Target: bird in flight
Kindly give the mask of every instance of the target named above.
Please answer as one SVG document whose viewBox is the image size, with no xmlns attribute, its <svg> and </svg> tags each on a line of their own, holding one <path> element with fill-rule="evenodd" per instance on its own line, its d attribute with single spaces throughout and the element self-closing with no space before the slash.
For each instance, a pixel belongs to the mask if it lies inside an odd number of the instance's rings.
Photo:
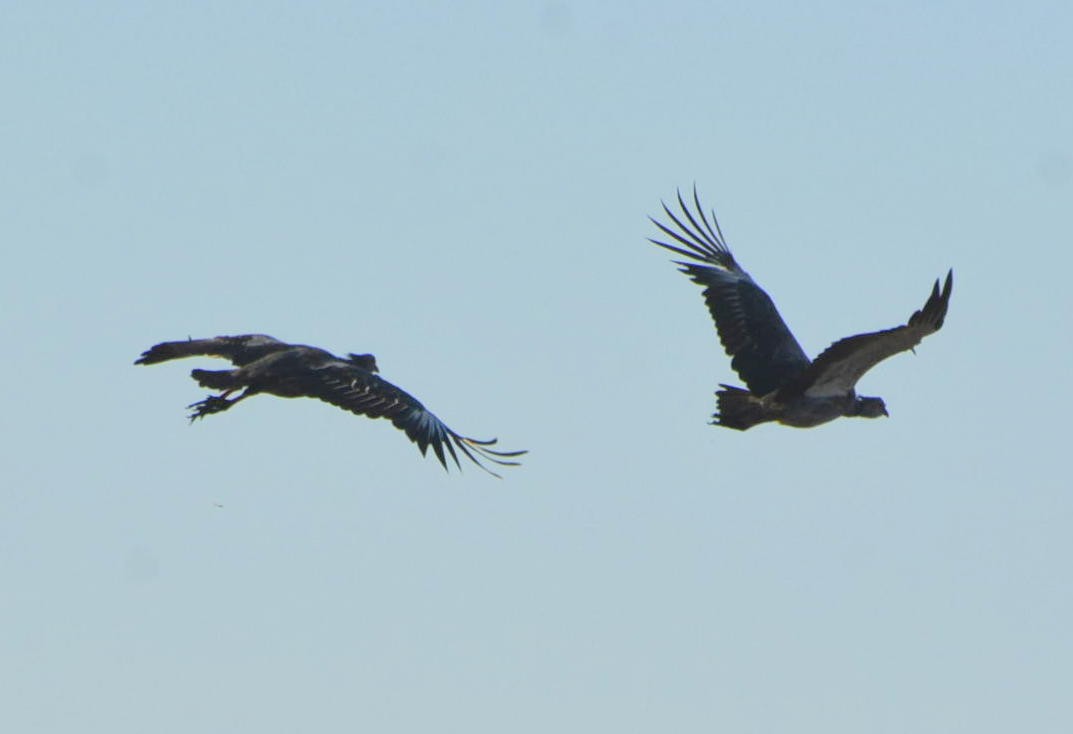
<svg viewBox="0 0 1073 734">
<path fill-rule="evenodd" d="M 313 397 L 354 413 L 372 418 L 387 418 L 417 444 L 423 456 L 430 446 L 444 468 L 448 469 L 447 454 L 461 470 L 456 449 L 481 468 L 498 477 L 482 463 L 481 459 L 503 466 L 519 465 L 514 459 L 526 453 L 522 451 L 505 452 L 492 449 L 497 440 L 476 440 L 454 432 L 410 394 L 379 377 L 375 357 L 370 354 L 348 354 L 346 358 L 339 358 L 325 350 L 304 345 L 285 343 L 267 335 L 251 334 L 159 343 L 145 351 L 135 363 L 147 365 L 193 356 L 221 357 L 230 360 L 236 369 L 214 370 L 193 369 L 191 376 L 200 386 L 223 392 L 192 404 L 191 421 L 229 409 L 243 399 L 261 393 L 285 397 Z M 231 393 L 243 390 L 237 397 L 228 399 Z"/>
<path fill-rule="evenodd" d="M 709 224 L 694 187 L 692 212 L 678 192 L 679 216 L 664 203 L 663 208 L 673 227 L 649 218 L 673 243 L 649 238 L 651 242 L 689 260 L 675 262 L 690 279 L 704 288 L 704 298 L 732 366 L 749 389 L 720 384 L 712 424 L 742 430 L 767 421 L 802 428 L 817 426 L 843 416 L 876 417 L 889 415 L 882 398 L 858 396 L 854 388 L 859 379 L 879 362 L 902 351 L 910 350 L 943 325 L 952 289 L 952 270 L 948 273 L 941 291 L 937 280 L 926 303 L 901 326 L 840 339 L 811 362 L 779 314 L 771 298 L 736 262 L 725 242 L 713 210 Z"/>
</svg>

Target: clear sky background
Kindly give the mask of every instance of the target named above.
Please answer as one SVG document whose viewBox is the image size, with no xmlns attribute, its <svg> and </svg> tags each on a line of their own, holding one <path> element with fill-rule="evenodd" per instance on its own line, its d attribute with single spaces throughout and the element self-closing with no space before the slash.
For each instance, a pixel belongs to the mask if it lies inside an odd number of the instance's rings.
<svg viewBox="0 0 1073 734">
<path fill-rule="evenodd" d="M 0 335 L 4 341 L 0 537 L 0 729 L 6 732 L 529 732 L 1064 733 L 1073 730 L 1070 437 L 1073 197 L 1073 12 L 1070 3 L 529 3 L 4 3 L 0 9 Z M 742 265 L 769 291 L 810 355 L 842 336 L 901 324 L 951 266 L 955 288 L 944 331 L 865 376 L 860 391 L 887 399 L 890 420 L 842 420 L 807 432 L 767 425 L 743 434 L 707 426 L 717 382 L 736 382 L 699 293 L 646 238 L 661 201 L 696 183 Z M 137 354 L 157 341 L 247 332 L 377 356 L 384 376 L 417 396 L 455 430 L 532 452 L 500 482 L 471 467 L 447 474 L 392 428 L 318 403 L 261 397 L 189 427 L 183 406 L 205 396 L 187 373 L 213 359 L 134 368 Z"/>
</svg>

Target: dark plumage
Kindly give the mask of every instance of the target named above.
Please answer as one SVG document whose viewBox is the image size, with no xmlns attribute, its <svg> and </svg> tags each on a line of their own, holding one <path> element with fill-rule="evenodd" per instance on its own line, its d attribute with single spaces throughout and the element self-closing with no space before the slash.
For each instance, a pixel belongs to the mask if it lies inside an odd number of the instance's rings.
<svg viewBox="0 0 1073 734">
<path fill-rule="evenodd" d="M 713 417 L 713 424 L 743 430 L 763 422 L 774 421 L 795 427 L 812 427 L 842 416 L 876 417 L 888 415 L 882 398 L 856 396 L 855 384 L 869 369 L 888 357 L 916 346 L 923 338 L 942 328 L 952 289 L 952 270 L 948 273 L 941 291 L 937 280 L 925 305 L 911 316 L 905 326 L 842 338 L 811 362 L 782 319 L 769 295 L 739 266 L 726 245 L 713 211 L 710 224 L 694 189 L 692 212 L 679 193 L 677 199 L 682 214 L 676 216 L 666 204 L 662 206 L 674 227 L 649 218 L 674 244 L 654 239 L 650 242 L 691 260 L 676 262 L 684 273 L 704 288 L 704 297 L 725 350 L 732 358 L 731 365 L 747 385 L 747 390 L 723 384 L 717 393 L 718 411 Z"/>
<path fill-rule="evenodd" d="M 344 359 L 318 348 L 285 343 L 268 336 L 254 334 L 160 343 L 144 352 L 135 363 L 148 365 L 191 356 L 211 356 L 229 359 L 237 368 L 215 371 L 196 369 L 190 375 L 203 387 L 223 391 L 191 405 L 191 421 L 226 410 L 241 400 L 261 392 L 283 397 L 314 397 L 359 415 L 387 418 L 417 444 L 423 456 L 430 446 L 444 468 L 448 468 L 444 448 L 460 469 L 456 448 L 477 465 L 489 472 L 480 459 L 506 466 L 518 465 L 513 459 L 526 451 L 503 452 L 491 449 L 497 440 L 478 440 L 456 434 L 411 395 L 374 374 L 379 370 L 372 354 L 350 354 Z M 228 400 L 228 396 L 239 388 L 244 390 L 238 397 Z"/>
</svg>

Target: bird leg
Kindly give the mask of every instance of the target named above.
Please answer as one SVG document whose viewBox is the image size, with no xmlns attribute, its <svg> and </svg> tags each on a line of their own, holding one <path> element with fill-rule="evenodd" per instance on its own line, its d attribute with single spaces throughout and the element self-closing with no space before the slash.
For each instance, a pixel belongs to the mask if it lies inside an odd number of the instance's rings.
<svg viewBox="0 0 1073 734">
<path fill-rule="evenodd" d="M 203 400 L 192 404 L 186 407 L 194 409 L 189 418 L 191 423 L 200 418 L 204 418 L 207 415 L 222 412 L 228 409 L 241 400 L 250 395 L 248 390 L 238 397 L 230 401 L 226 397 L 235 391 L 232 389 L 226 391 L 219 395 L 211 395 Z"/>
</svg>

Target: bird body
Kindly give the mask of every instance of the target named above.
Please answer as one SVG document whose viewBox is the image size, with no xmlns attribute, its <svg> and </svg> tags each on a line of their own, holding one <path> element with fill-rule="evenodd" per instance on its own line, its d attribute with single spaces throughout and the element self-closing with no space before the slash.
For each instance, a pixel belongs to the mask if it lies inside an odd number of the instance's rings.
<svg viewBox="0 0 1073 734">
<path fill-rule="evenodd" d="M 731 366 L 745 382 L 748 390 L 723 384 L 716 394 L 718 408 L 712 424 L 742 430 L 767 421 L 795 427 L 813 427 L 844 416 L 875 418 L 888 415 L 883 399 L 856 395 L 855 384 L 870 368 L 894 354 L 913 349 L 923 338 L 939 330 L 944 323 L 952 288 L 952 270 L 948 273 L 941 291 L 937 280 L 927 301 L 904 325 L 880 331 L 855 335 L 835 342 L 814 360 L 809 359 L 783 320 L 769 295 L 739 266 L 726 244 L 713 211 L 710 224 L 694 189 L 694 211 L 688 207 L 679 192 L 680 216 L 664 204 L 663 209 L 675 227 L 650 219 L 674 244 L 654 239 L 650 242 L 689 259 L 677 262 L 682 272 L 704 288 L 704 297 L 726 353 L 731 357 Z"/>
<path fill-rule="evenodd" d="M 719 385 L 722 389 L 717 392 L 717 425 L 744 430 L 760 423 L 773 421 L 788 426 L 802 428 L 814 427 L 841 417 L 886 415 L 885 407 L 878 398 L 859 398 L 853 389 L 841 395 L 817 396 L 795 399 L 781 398 L 777 390 L 762 396 L 756 396 L 747 390 L 727 385 Z"/>
<path fill-rule="evenodd" d="M 486 470 L 480 459 L 507 466 L 518 465 L 513 459 L 526 451 L 503 452 L 491 449 L 497 440 L 479 440 L 459 435 L 450 429 L 413 396 L 375 374 L 379 371 L 374 355 L 351 353 L 344 359 L 320 348 L 283 342 L 266 335 L 251 334 L 159 343 L 145 351 L 135 363 L 148 365 L 191 356 L 213 356 L 229 359 L 236 368 L 224 370 L 193 369 L 191 376 L 200 386 L 223 392 L 191 405 L 191 421 L 229 409 L 245 398 L 262 393 L 288 398 L 313 397 L 354 413 L 374 418 L 387 418 L 417 444 L 423 456 L 430 445 L 443 467 L 447 468 L 446 455 L 459 467 L 456 448 L 477 465 Z M 241 389 L 242 393 L 236 398 L 228 399 L 229 394 Z"/>
<path fill-rule="evenodd" d="M 192 375 L 202 387 L 227 390 L 244 387 L 252 393 L 262 392 L 285 398 L 306 397 L 309 390 L 308 375 L 316 370 L 327 369 L 333 366 L 344 369 L 350 367 L 325 350 L 303 345 L 288 345 L 288 348 L 268 352 L 251 362 L 245 363 L 235 369 L 214 371 L 194 369 Z"/>
</svg>

